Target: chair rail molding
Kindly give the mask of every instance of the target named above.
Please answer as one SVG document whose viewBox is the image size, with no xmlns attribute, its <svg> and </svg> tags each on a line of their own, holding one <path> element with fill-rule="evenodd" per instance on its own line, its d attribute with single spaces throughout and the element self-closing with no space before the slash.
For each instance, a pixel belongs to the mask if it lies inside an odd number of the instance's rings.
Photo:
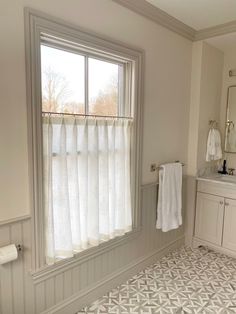
<svg viewBox="0 0 236 314">
<path fill-rule="evenodd" d="M 0 221 L 0 227 L 3 226 L 8 225 L 19 222 L 27 220 L 30 220 L 31 219 L 31 215 L 23 215 L 25 216 L 21 216 L 6 220 L 4 220 Z"/>
</svg>

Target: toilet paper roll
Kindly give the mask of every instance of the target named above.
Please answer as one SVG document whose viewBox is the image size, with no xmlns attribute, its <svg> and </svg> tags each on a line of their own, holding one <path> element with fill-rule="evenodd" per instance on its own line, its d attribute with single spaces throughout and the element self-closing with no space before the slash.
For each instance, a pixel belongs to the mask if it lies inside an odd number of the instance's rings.
<svg viewBox="0 0 236 314">
<path fill-rule="evenodd" d="M 16 247 L 13 243 L 12 245 L 10 245 L 3 247 L 0 248 L 0 265 L 16 260 L 18 257 L 18 252 Z"/>
</svg>

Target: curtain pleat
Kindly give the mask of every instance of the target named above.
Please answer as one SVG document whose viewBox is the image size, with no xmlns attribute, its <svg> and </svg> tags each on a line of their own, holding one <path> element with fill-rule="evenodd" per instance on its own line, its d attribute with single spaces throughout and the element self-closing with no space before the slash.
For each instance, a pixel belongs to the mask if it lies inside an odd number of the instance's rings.
<svg viewBox="0 0 236 314">
<path fill-rule="evenodd" d="M 44 116 L 43 121 L 44 195 L 45 226 L 46 234 L 46 258 L 48 264 L 54 263 L 57 259 L 71 257 L 74 253 L 96 245 L 102 242 L 124 234 L 132 229 L 131 188 L 130 168 L 131 138 L 132 121 L 124 119 L 78 118 L 72 117 L 71 118 Z"/>
<path fill-rule="evenodd" d="M 45 245 L 46 249 L 46 262 L 49 264 L 53 262 L 54 260 L 55 245 L 54 232 L 53 205 L 53 201 L 52 180 L 52 144 L 53 130 L 50 117 L 45 117 L 43 125 L 43 150 L 44 170 L 43 174 L 44 180 L 44 200 L 45 222 L 45 227 L 46 241 Z"/>
</svg>

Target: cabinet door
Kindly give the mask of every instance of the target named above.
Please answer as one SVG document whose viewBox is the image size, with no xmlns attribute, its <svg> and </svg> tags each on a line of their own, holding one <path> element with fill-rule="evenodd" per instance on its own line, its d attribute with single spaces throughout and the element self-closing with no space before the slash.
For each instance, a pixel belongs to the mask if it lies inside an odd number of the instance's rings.
<svg viewBox="0 0 236 314">
<path fill-rule="evenodd" d="M 196 214 L 195 227 L 195 236 L 200 239 L 205 240 L 212 243 L 217 245 L 221 245 L 222 241 L 223 222 L 224 210 L 224 198 L 222 197 L 216 196 L 199 192 L 197 194 Z"/>
<path fill-rule="evenodd" d="M 236 200 L 228 199 L 226 199 L 225 202 L 225 210 L 224 223 L 223 242 L 223 247 L 227 248 L 228 249 L 235 250 L 236 252 Z"/>
</svg>

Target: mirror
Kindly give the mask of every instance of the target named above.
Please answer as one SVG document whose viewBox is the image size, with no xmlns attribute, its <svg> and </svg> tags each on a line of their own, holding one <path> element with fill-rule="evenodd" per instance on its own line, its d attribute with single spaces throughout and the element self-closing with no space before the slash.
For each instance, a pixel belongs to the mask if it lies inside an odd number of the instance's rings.
<svg viewBox="0 0 236 314">
<path fill-rule="evenodd" d="M 225 152 L 234 153 L 236 153 L 236 86 L 231 86 L 228 88 L 227 103 L 226 123 L 225 136 Z"/>
</svg>

